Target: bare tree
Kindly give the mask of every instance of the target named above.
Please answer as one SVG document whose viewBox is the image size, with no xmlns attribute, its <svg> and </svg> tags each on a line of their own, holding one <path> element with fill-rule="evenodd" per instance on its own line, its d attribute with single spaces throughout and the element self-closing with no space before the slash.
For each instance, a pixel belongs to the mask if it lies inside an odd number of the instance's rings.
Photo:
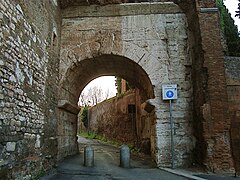
<svg viewBox="0 0 240 180">
<path fill-rule="evenodd" d="M 108 99 L 110 95 L 110 91 L 109 88 L 105 91 L 104 95 L 104 99 L 107 100 Z"/>
<path fill-rule="evenodd" d="M 88 106 L 88 99 L 86 93 L 87 92 L 82 91 L 82 93 L 80 95 L 79 99 L 78 106 Z"/>
<path fill-rule="evenodd" d="M 106 91 L 105 94 L 102 88 L 97 86 L 93 86 L 86 90 L 82 91 L 82 92 L 79 98 L 79 102 L 80 106 L 90 106 L 88 105 L 92 106 L 95 105 L 100 102 L 108 98 L 109 96 L 109 91 L 106 95 Z"/>
</svg>

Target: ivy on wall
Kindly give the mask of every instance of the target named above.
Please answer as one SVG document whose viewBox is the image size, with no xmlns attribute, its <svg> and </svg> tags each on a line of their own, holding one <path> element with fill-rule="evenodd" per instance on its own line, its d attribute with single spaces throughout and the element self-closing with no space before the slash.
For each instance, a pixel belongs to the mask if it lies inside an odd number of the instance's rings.
<svg viewBox="0 0 240 180">
<path fill-rule="evenodd" d="M 217 4 L 220 14 L 220 21 L 221 29 L 223 33 L 226 40 L 228 51 L 226 54 L 226 55 L 233 56 L 240 56 L 240 38 L 237 26 L 234 24 L 234 20 L 232 19 L 231 15 L 226 7 L 223 2 L 223 0 L 216 0 Z"/>
<path fill-rule="evenodd" d="M 86 106 L 82 109 L 81 114 L 80 116 L 81 120 L 86 128 L 88 128 L 88 111 L 89 107 L 87 106 Z"/>
</svg>

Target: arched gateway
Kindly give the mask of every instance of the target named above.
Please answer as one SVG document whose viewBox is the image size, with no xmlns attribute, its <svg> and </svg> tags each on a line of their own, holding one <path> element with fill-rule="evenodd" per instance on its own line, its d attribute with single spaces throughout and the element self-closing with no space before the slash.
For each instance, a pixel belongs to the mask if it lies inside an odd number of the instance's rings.
<svg viewBox="0 0 240 180">
<path fill-rule="evenodd" d="M 211 171 L 218 173 L 239 173 L 239 136 L 237 135 L 239 122 L 238 93 L 235 81 L 228 81 L 233 87 L 228 88 L 230 95 L 228 100 L 224 62 L 224 52 L 219 24 L 219 13 L 214 0 L 157 0 L 158 2 L 149 2 L 117 0 L 53 0 L 45 1 L 27 0 L 5 0 L 0 2 L 0 150 L 0 177 L 4 179 L 26 179 L 54 166 L 60 160 L 67 156 L 77 152 L 76 132 L 77 128 L 77 114 L 79 110 L 76 106 L 80 92 L 88 82 L 97 77 L 104 75 L 117 75 L 135 84 L 140 89 L 141 103 L 148 102 L 154 107 L 155 117 L 150 126 L 151 153 L 158 166 L 171 166 L 171 153 L 169 113 L 169 103 L 161 99 L 162 84 L 177 84 L 178 90 L 178 99 L 173 102 L 173 119 L 175 123 L 175 166 L 180 167 L 196 162 L 206 167 Z M 237 99 L 229 107 L 229 101 Z"/>
<path fill-rule="evenodd" d="M 172 3 L 147 3 L 143 4 L 135 4 L 95 6 L 73 8 L 68 8 L 63 11 L 62 30 L 61 38 L 60 83 L 59 101 L 62 108 L 59 112 L 59 137 L 58 142 L 60 158 L 76 152 L 77 148 L 76 139 L 76 116 L 68 110 L 74 107 L 77 103 L 79 95 L 84 86 L 95 78 L 104 75 L 115 75 L 121 77 L 134 84 L 140 89 L 141 99 L 142 103 L 148 100 L 155 108 L 155 120 L 151 127 L 151 150 L 153 157 L 159 166 L 169 166 L 171 162 L 169 112 L 169 104 L 163 101 L 161 95 L 161 88 L 162 84 L 178 84 L 179 94 L 179 98 L 174 104 L 173 116 L 174 116 L 176 132 L 175 138 L 176 144 L 176 165 L 180 166 L 188 164 L 192 161 L 192 151 L 195 145 L 195 139 L 192 132 L 192 95 L 191 72 L 191 58 L 188 51 L 187 24 L 185 15 L 178 6 Z M 109 12 L 108 9 L 115 9 L 116 11 Z"/>
</svg>

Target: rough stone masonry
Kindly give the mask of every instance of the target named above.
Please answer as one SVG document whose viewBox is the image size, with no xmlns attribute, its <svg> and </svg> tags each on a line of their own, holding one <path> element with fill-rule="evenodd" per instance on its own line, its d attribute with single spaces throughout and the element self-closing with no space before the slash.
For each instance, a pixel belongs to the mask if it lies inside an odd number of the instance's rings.
<svg viewBox="0 0 240 180">
<path fill-rule="evenodd" d="M 152 155 L 158 165 L 165 166 L 169 166 L 171 162 L 169 157 L 171 156 L 170 143 L 169 118 L 168 103 L 161 100 L 161 85 L 165 83 L 177 83 L 181 90 L 178 101 L 176 101 L 174 109 L 174 117 L 176 121 L 177 134 L 176 137 L 176 165 L 181 166 L 191 163 L 191 159 L 192 151 L 195 145 L 195 140 L 192 133 L 192 117 L 190 112 L 192 108 L 192 100 L 191 73 L 189 67 L 191 64 L 191 57 L 189 57 L 186 27 L 186 18 L 184 14 L 178 6 L 172 3 L 156 3 L 152 4 L 111 5 L 100 7 L 78 7 L 69 8 L 62 11 L 62 31 L 60 69 L 60 73 L 62 77 L 60 86 L 62 86 L 60 98 L 70 97 L 68 100 L 73 104 L 77 104 L 72 99 L 73 94 L 77 100 L 80 91 L 74 91 L 80 86 L 78 82 L 88 81 L 89 78 L 106 73 L 122 73 L 127 79 L 142 78 L 138 74 L 137 70 L 133 68 L 134 73 L 124 74 L 124 65 L 118 65 L 122 60 L 117 60 L 115 56 L 125 57 L 134 62 L 146 72 L 154 89 L 155 98 L 150 100 L 155 107 L 156 117 L 155 124 L 153 124 L 155 130 L 152 135 Z M 102 54 L 111 55 L 112 61 L 106 61 L 96 58 Z M 79 67 L 84 67 L 89 77 L 85 77 L 82 69 L 74 70 Z M 86 67 L 83 63 L 85 59 L 93 63 Z M 74 139 L 69 136 L 63 137 L 68 142 Z M 72 77 L 67 72 L 70 68 L 74 73 Z M 102 61 L 102 65 L 97 66 L 98 61 Z M 115 66 L 120 70 L 113 70 Z M 115 11 L 110 11 L 110 9 L 115 9 Z M 92 70 L 86 70 L 90 67 Z M 98 12 L 94 10 L 98 8 Z M 127 67 L 131 68 L 131 64 Z M 70 82 L 73 82 L 70 87 Z M 65 81 L 69 82 L 64 84 Z"/>
<path fill-rule="evenodd" d="M 0 5 L 0 109 L 0 176 L 7 179 L 22 178 L 30 178 L 45 170 L 50 168 L 58 161 L 67 156 L 78 152 L 76 136 L 78 107 L 76 107 L 79 94 L 85 85 L 93 79 L 102 75 L 117 75 L 135 84 L 140 90 L 142 104 L 148 100 L 155 108 L 156 122 L 152 124 L 151 145 L 152 155 L 158 166 L 170 166 L 170 145 L 168 111 L 168 103 L 161 100 L 161 84 L 178 84 L 179 98 L 174 104 L 173 117 L 176 122 L 176 164 L 180 167 L 197 162 L 214 172 L 225 173 L 235 173 L 234 163 L 240 161 L 232 156 L 230 133 L 231 122 L 228 111 L 228 100 L 224 64 L 224 57 L 220 33 L 218 12 L 214 0 L 183 0 L 174 3 L 168 0 L 154 3 L 130 3 L 118 1 L 77 1 L 51 0 L 47 1 L 1 0 Z"/>
<path fill-rule="evenodd" d="M 57 118 L 56 109 L 57 99 L 58 73 L 58 57 L 59 47 L 57 44 L 59 40 L 60 16 L 58 6 L 52 1 L 20 1 L 1 0 L 0 3 L 0 47 L 1 51 L 0 56 L 0 175 L 1 179 L 10 178 L 20 178 L 29 175 L 33 175 L 48 167 L 53 165 L 56 161 L 57 147 Z"/>
</svg>

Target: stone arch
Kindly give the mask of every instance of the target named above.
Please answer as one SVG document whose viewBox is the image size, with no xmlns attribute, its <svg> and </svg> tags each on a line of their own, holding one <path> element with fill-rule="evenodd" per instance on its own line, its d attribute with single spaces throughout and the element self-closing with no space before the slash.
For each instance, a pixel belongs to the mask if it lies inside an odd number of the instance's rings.
<svg viewBox="0 0 240 180">
<path fill-rule="evenodd" d="M 60 109 L 59 114 L 59 128 L 58 126 L 59 134 L 59 158 L 65 157 L 67 155 L 76 153 L 77 149 L 76 132 L 77 134 L 77 114 L 78 110 L 76 106 L 78 101 L 79 96 L 81 92 L 88 83 L 94 79 L 101 76 L 117 76 L 122 78 L 128 81 L 136 86 L 139 90 L 140 95 L 141 99 L 141 103 L 145 102 L 146 100 L 154 98 L 154 87 L 148 75 L 144 69 L 138 64 L 134 61 L 128 58 L 118 55 L 109 54 L 105 54 L 92 58 L 86 59 L 73 63 L 67 70 L 65 75 L 61 82 L 59 105 Z"/>
<path fill-rule="evenodd" d="M 128 58 L 122 56 L 116 55 L 109 55 L 105 54 L 107 55 L 102 55 L 89 59 L 82 60 L 79 62 L 73 64 L 68 70 L 66 74 L 66 79 L 62 83 L 63 89 L 68 89 L 72 97 L 70 98 L 71 102 L 75 104 L 78 102 L 78 98 L 80 94 L 83 89 L 89 82 L 98 77 L 103 76 L 117 76 L 125 79 L 136 86 L 140 91 L 143 98 L 142 101 L 154 98 L 153 86 L 150 79 L 144 69 L 140 65 L 133 61 Z M 60 95 L 64 99 L 65 94 L 64 93 Z"/>
<path fill-rule="evenodd" d="M 191 73 L 192 67 L 191 58 L 188 52 L 188 41 L 186 17 L 180 8 L 174 3 L 148 3 L 140 5 L 144 10 L 139 11 L 139 4 L 121 5 L 97 6 L 99 12 L 92 11 L 96 6 L 81 6 L 64 10 L 62 14 L 61 41 L 60 64 L 59 72 L 60 76 L 60 92 L 59 97 L 63 102 L 60 107 L 73 109 L 81 90 L 91 79 L 101 75 L 108 75 L 112 74 L 110 71 L 103 73 L 104 68 L 99 63 L 104 56 L 107 59 L 115 58 L 114 64 L 119 63 L 126 69 L 125 73 L 121 74 L 118 69 L 115 69 L 118 74 L 129 81 L 135 82 L 145 94 L 142 95 L 143 99 L 153 98 L 148 101 L 155 107 L 155 121 L 151 123 L 152 134 L 151 135 L 151 152 L 158 166 L 167 166 L 171 163 L 169 123 L 169 104 L 162 100 L 161 90 L 162 84 L 177 84 L 179 91 L 178 100 L 174 102 L 175 109 L 174 116 L 178 130 L 176 147 L 176 151 L 177 166 L 182 166 L 191 163 L 191 157 L 195 144 L 192 129 L 192 88 Z M 62 131 L 69 131 L 69 133 L 75 131 L 64 128 L 64 123 L 76 123 L 76 115 L 73 117 L 65 111 L 60 110 L 61 121 L 59 121 L 59 150 L 62 157 L 73 152 L 76 144 L 73 140 L 73 135 L 67 135 Z M 135 65 L 140 67 L 146 72 L 140 75 L 144 78 L 132 79 L 125 75 L 133 74 Z M 82 86 L 73 86 L 74 79 L 79 80 L 79 72 L 76 67 L 81 67 L 85 70 Z M 146 74 L 151 83 L 144 84 L 141 80 L 145 78 Z M 93 64 L 91 68 L 84 68 L 83 64 L 90 62 Z M 115 11 L 109 14 L 108 8 L 115 9 Z M 151 84 L 152 89 L 148 91 L 147 84 Z M 168 5 L 170 11 L 164 11 Z M 106 62 L 108 66 L 114 65 Z M 123 62 L 128 61 L 131 65 Z M 61 138 L 63 133 L 65 138 Z"/>
</svg>

